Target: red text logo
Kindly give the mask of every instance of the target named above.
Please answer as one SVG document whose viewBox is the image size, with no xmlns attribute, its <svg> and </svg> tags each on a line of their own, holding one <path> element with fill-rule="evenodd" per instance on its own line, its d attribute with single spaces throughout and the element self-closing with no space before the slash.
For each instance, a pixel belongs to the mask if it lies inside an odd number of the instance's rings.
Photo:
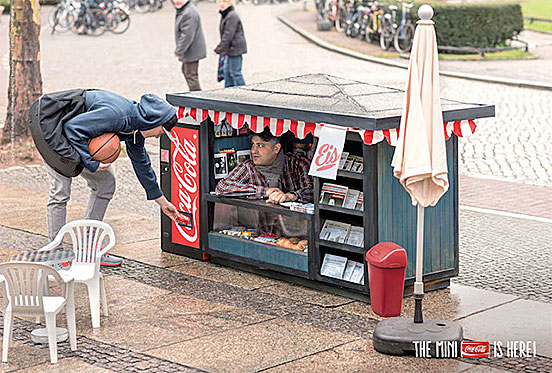
<svg viewBox="0 0 552 373">
<path fill-rule="evenodd" d="M 490 356 L 490 349 L 488 341 L 462 341 L 461 352 L 462 357 L 480 357 L 484 358 Z"/>
<path fill-rule="evenodd" d="M 179 127 L 174 127 L 173 132 L 174 142 L 171 143 L 172 157 L 171 200 L 178 210 L 190 213 L 193 221 L 189 228 L 173 223 L 173 242 L 199 248 L 199 216 L 198 212 L 199 204 L 199 184 L 198 143 L 197 132 L 196 130 Z"/>
<path fill-rule="evenodd" d="M 315 158 L 315 163 L 317 167 L 317 171 L 321 171 L 329 169 L 337 165 L 337 163 L 339 160 L 338 154 L 336 148 L 332 145 L 327 144 L 323 144 L 319 149 L 318 154 Z"/>
</svg>

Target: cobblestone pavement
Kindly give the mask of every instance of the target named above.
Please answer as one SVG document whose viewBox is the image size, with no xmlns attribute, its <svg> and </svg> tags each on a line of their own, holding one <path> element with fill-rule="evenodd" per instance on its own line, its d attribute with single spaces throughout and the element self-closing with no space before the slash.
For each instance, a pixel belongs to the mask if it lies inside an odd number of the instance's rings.
<svg viewBox="0 0 552 373">
<path fill-rule="evenodd" d="M 257 323 L 266 323 L 272 321 L 281 320 L 298 325 L 313 327 L 326 332 L 338 333 L 353 342 L 371 339 L 377 319 L 364 314 L 347 311 L 347 305 L 352 305 L 352 301 L 341 302 L 339 307 L 325 307 L 275 294 L 253 291 L 221 282 L 201 278 L 176 271 L 171 268 L 163 268 L 128 259 L 123 266 L 116 268 L 105 268 L 104 273 L 107 279 L 118 281 L 123 278 L 183 296 L 187 299 L 199 299 L 234 308 L 230 314 L 219 311 L 210 312 L 211 315 L 226 319 L 245 318 L 239 314 L 244 310 L 262 316 L 262 321 L 258 321 L 250 316 L 247 326 Z M 59 355 L 63 358 L 76 358 L 86 363 L 112 371 L 185 372 L 198 372 L 202 370 L 166 359 L 159 358 L 152 352 L 140 352 L 111 343 L 107 343 L 81 335 L 78 339 L 78 350 L 71 353 L 67 342 L 60 343 Z M 514 371 L 549 371 L 552 366 L 552 359 L 540 356 L 535 358 L 517 359 L 498 358 L 478 359 L 457 359 L 466 363 L 481 365 L 484 372 L 492 369 Z M 16 320 L 14 338 L 17 342 L 33 347 L 34 355 L 39 355 L 35 349 L 46 350 L 48 345 L 39 346 L 32 344 L 28 337 L 29 332 L 36 327 L 33 323 L 22 320 Z M 24 233 L 26 242 L 37 238 L 36 234 Z M 397 371 L 395 367 L 387 366 L 388 371 Z M 10 246 L 9 242 L 2 242 Z M 463 368 L 468 369 L 469 364 Z"/>
<path fill-rule="evenodd" d="M 173 10 L 166 8 L 159 12 L 145 15 L 133 14 L 131 29 L 123 35 L 107 34 L 99 38 L 81 37 L 69 33 L 51 35 L 46 25 L 41 39 L 42 44 L 44 91 L 51 91 L 80 86 L 105 88 L 136 99 L 143 92 L 161 93 L 185 91 L 185 84 L 177 62 L 173 57 L 172 22 Z M 552 186 L 552 125 L 548 118 L 551 110 L 552 92 L 501 86 L 444 77 L 441 81 L 443 96 L 471 102 L 494 103 L 497 107 L 497 118 L 477 121 L 479 125 L 475 135 L 468 139 L 460 139 L 460 171 L 464 174 L 527 182 Z M 402 88 L 406 73 L 402 70 L 360 61 L 320 49 L 307 42 L 277 20 L 274 15 L 289 11 L 290 5 L 261 7 L 237 6 L 246 28 L 250 53 L 245 56 L 243 69 L 247 83 L 318 71 L 327 72 L 335 75 Z M 507 273 L 515 273 L 515 269 L 508 267 L 508 259 L 499 249 L 518 247 L 528 250 L 527 258 L 538 253 L 541 247 L 551 247 L 545 223 L 539 228 L 543 232 L 532 239 L 541 240 L 535 245 L 524 245 L 523 236 L 531 237 L 532 228 L 503 217 L 488 217 L 467 212 L 461 212 L 461 236 L 466 244 L 461 247 L 465 264 L 461 266 L 467 271 L 488 270 L 475 264 L 488 260 L 484 254 L 489 252 L 475 227 L 490 227 L 485 233 L 486 243 L 497 250 L 491 259 L 503 262 Z M 114 165 L 119 178 L 117 197 L 112 204 L 140 213 L 158 214 L 157 205 L 142 201 L 142 190 L 132 191 L 135 186 L 134 176 L 121 161 Z M 198 6 L 201 12 L 208 46 L 213 48 L 218 39 L 216 28 L 218 17 L 215 5 L 201 1 Z M 47 182 L 41 168 L 31 168 L 21 173 L 10 171 L 1 175 L 2 179 L 17 183 L 28 177 L 29 184 L 45 190 Z M 200 64 L 201 81 L 206 90 L 220 87 L 215 80 L 216 57 L 210 53 Z M 517 285 L 490 274 L 480 285 L 494 289 Z M 84 203 L 87 197 L 85 184 L 77 178 L 75 185 L 77 191 L 72 198 Z M 529 281 L 520 286 L 520 294 L 532 298 L 532 294 L 528 292 Z M 509 228 L 497 234 L 492 234 L 499 221 Z M 461 272 L 460 282 L 472 275 L 476 272 Z M 540 293 L 550 296 L 550 284 Z M 514 232 L 518 232 L 516 244 L 510 240 Z M 44 7 L 43 13 L 47 15 L 48 7 Z"/>
<path fill-rule="evenodd" d="M 460 210 L 460 275 L 452 281 L 465 285 L 502 292 L 528 299 L 552 303 L 552 277 L 548 276 L 552 263 L 550 252 L 550 242 L 552 242 L 552 231 L 550 223 L 532 221 Z M 159 217 L 159 208 L 154 202 L 145 200 L 144 192 L 135 178 L 129 160 L 123 157 L 113 164 L 117 179 L 117 190 L 111 207 L 150 217 Z M 29 189 L 45 193 L 48 189 L 48 182 L 43 166 L 32 166 L 23 168 L 16 168 L 0 171 L 0 182 L 5 184 L 24 185 Z M 88 198 L 88 189 L 85 182 L 81 177 L 73 180 L 72 200 L 86 205 Z M 158 158 L 153 156 L 154 169 L 158 171 Z M 29 247 L 25 245 L 18 247 Z"/>
<path fill-rule="evenodd" d="M 167 7 L 154 14 L 133 14 L 131 28 L 123 35 L 106 34 L 98 38 L 78 36 L 70 33 L 51 35 L 45 17 L 51 8 L 43 6 L 42 59 L 42 70 L 45 92 L 77 87 L 95 87 L 114 91 L 132 98 L 138 98 L 141 93 L 152 92 L 160 94 L 185 91 L 186 87 L 179 64 L 173 56 L 173 24 L 174 10 Z M 479 120 L 477 133 L 470 138 L 460 140 L 460 172 L 464 174 L 552 186 L 552 124 L 549 120 L 551 112 L 552 92 L 497 85 L 451 78 L 441 78 L 442 96 L 463 101 L 496 104 L 496 118 Z M 361 61 L 324 50 L 306 41 L 276 19 L 277 15 L 299 9 L 300 5 L 287 4 L 274 6 L 237 6 L 246 29 L 249 53 L 245 56 L 243 69 L 246 81 L 251 83 L 314 72 L 323 72 L 347 78 L 404 88 L 406 70 Z M 199 2 L 198 7 L 201 12 L 208 48 L 212 50 L 218 41 L 218 13 L 215 5 L 207 2 Z M 216 57 L 210 53 L 200 64 L 200 79 L 204 89 L 221 88 L 216 82 Z M 7 35 L 6 21 L 0 24 L 0 33 Z M 515 62 L 504 62 L 508 69 L 516 69 Z"/>
</svg>

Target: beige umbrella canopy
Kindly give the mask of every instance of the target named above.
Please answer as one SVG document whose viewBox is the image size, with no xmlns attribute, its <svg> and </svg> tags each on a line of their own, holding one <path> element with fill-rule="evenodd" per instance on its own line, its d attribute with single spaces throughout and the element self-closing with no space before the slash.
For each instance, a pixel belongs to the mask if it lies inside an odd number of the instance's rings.
<svg viewBox="0 0 552 373">
<path fill-rule="evenodd" d="M 433 15 L 433 10 L 429 5 L 424 5 L 417 10 L 421 20 L 417 22 L 410 59 L 404 105 L 401 118 L 399 137 L 392 162 L 394 173 L 411 197 L 413 205 L 418 205 L 417 218 L 416 279 L 414 285 L 415 309 L 414 323 L 423 323 L 422 310 L 422 302 L 424 290 L 423 281 L 423 248 L 424 226 L 424 207 L 434 206 L 449 187 L 443 119 L 439 93 L 439 75 L 437 46 L 434 22 L 430 20 Z"/>
<path fill-rule="evenodd" d="M 434 206 L 443 194 L 448 190 L 447 163 L 443 118 L 439 95 L 439 79 L 438 56 L 435 30 L 433 26 L 434 22 L 429 19 L 433 13 L 432 9 L 428 7 L 431 12 L 428 18 L 418 21 L 418 26 L 415 33 L 408 71 L 408 78 L 404 105 L 401 119 L 399 137 L 392 162 L 394 173 L 411 197 L 413 205 Z"/>
</svg>

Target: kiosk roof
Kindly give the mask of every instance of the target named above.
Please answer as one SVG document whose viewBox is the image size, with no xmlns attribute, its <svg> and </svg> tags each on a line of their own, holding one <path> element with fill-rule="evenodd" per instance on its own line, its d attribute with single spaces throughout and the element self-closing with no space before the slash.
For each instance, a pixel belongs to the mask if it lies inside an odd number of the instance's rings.
<svg viewBox="0 0 552 373">
<path fill-rule="evenodd" d="M 344 79 L 321 73 L 315 73 L 243 86 L 205 91 L 167 94 L 168 101 L 173 105 L 226 112 L 320 123 L 327 123 L 373 130 L 379 130 L 399 127 L 404 97 L 403 90 L 357 81 Z M 444 121 L 448 122 L 489 117 L 493 117 L 495 112 L 494 105 L 467 103 L 445 99 L 441 99 Z"/>
</svg>

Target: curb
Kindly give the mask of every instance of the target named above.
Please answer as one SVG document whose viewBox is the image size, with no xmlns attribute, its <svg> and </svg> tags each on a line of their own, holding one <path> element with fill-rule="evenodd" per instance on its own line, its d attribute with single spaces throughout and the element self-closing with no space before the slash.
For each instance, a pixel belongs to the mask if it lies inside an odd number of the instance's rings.
<svg viewBox="0 0 552 373">
<path fill-rule="evenodd" d="M 278 20 L 303 37 L 309 41 L 325 49 L 355 58 L 371 62 L 404 69 L 408 69 L 408 64 L 401 63 L 371 56 L 333 45 L 319 38 L 304 30 L 289 20 L 282 16 L 277 16 Z M 552 91 L 552 84 L 541 83 L 530 81 L 505 78 L 490 77 L 481 75 L 441 70 L 439 75 L 463 79 L 479 81 L 496 84 L 506 85 L 527 88 Z"/>
</svg>

